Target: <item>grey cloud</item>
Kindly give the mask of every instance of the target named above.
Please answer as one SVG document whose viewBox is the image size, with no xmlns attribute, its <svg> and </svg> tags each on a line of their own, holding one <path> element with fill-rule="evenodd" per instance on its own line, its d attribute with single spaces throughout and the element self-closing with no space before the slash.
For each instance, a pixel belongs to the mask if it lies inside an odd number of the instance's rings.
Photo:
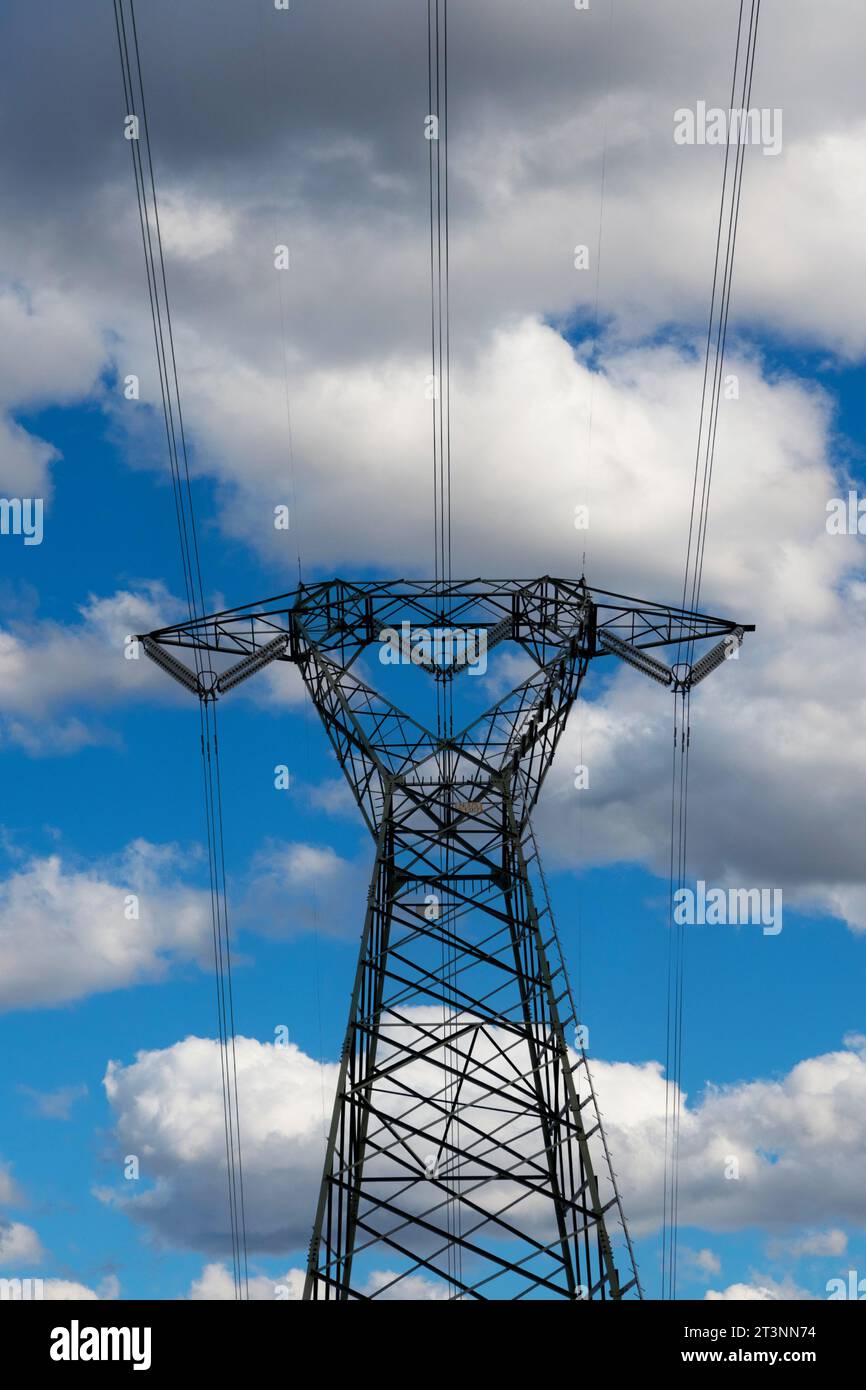
<svg viewBox="0 0 866 1390">
<path fill-rule="evenodd" d="M 862 1050 L 846 1050 L 806 1059 L 776 1081 L 748 1080 L 682 1100 L 679 1193 L 680 1224 L 715 1231 L 735 1231 L 757 1226 L 778 1236 L 800 1229 L 804 1210 L 812 1223 L 864 1224 L 866 1211 L 860 1179 L 866 1064 Z M 124 1210 L 164 1242 L 221 1254 L 229 1243 L 224 1172 L 219 1157 L 223 1141 L 217 1042 L 192 1036 L 161 1051 L 141 1052 L 129 1066 L 111 1062 L 104 1078 L 119 1152 L 143 1154 L 142 1178 L 149 1186 L 138 1195 L 105 1188 L 99 1196 Z M 250 1251 L 281 1253 L 307 1244 L 337 1067 L 316 1062 L 293 1045 L 282 1047 L 238 1037 L 237 1050 Z M 630 1224 L 638 1235 L 658 1230 L 662 1209 L 666 1094 L 661 1065 L 597 1062 L 593 1063 L 594 1082 Z M 727 1179 L 732 1154 L 738 1159 L 740 1179 Z M 813 1173 L 820 1168 L 829 1179 L 816 1190 Z"/>
</svg>

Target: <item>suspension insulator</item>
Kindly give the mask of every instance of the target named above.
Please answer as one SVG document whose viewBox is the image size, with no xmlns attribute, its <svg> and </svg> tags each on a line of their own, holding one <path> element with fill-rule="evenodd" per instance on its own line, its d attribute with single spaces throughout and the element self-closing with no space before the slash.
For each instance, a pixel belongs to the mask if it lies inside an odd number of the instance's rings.
<svg viewBox="0 0 866 1390">
<path fill-rule="evenodd" d="M 727 636 L 702 657 L 692 666 L 688 681 L 689 686 L 694 686 L 729 658 L 732 650 L 732 638 L 736 638 L 736 649 L 741 646 L 745 630 L 741 627 L 737 627 Z"/>
<path fill-rule="evenodd" d="M 638 670 L 667 687 L 671 685 L 674 679 L 673 672 L 663 663 L 650 656 L 647 652 L 635 647 L 608 631 L 602 630 L 598 635 L 598 640 L 603 649 L 617 656 Z"/>
<path fill-rule="evenodd" d="M 203 696 L 205 692 L 198 679 L 197 675 L 173 656 L 150 637 L 145 636 L 140 639 L 147 656 L 186 688 L 199 696 Z"/>
<path fill-rule="evenodd" d="M 224 672 L 216 682 L 216 688 L 220 694 L 223 694 L 283 654 L 288 646 L 288 634 L 281 634 Z"/>
</svg>

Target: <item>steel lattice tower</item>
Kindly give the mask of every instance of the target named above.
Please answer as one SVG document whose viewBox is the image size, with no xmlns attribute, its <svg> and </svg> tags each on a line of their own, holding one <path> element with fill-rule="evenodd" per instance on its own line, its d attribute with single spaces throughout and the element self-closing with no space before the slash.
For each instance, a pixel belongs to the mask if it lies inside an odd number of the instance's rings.
<svg viewBox="0 0 866 1390">
<path fill-rule="evenodd" d="M 641 1291 L 529 819 L 590 660 L 621 658 L 672 690 L 686 691 L 737 648 L 747 625 L 591 589 L 587 585 L 545 577 L 529 581 L 331 581 L 155 632 L 141 639 L 149 655 L 204 699 L 215 699 L 273 659 L 297 664 L 375 844 L 375 857 L 309 1257 L 304 1298 L 426 1297 L 616 1299 Z M 402 655 L 436 681 L 467 681 L 468 649 L 460 634 L 481 633 L 487 649 L 510 641 L 532 660 L 529 676 L 457 734 L 436 735 L 360 679 L 359 661 L 388 631 L 402 633 Z M 717 644 L 699 660 L 669 669 L 649 649 L 675 646 L 693 658 L 695 644 L 715 636 Z M 171 647 L 198 648 L 202 679 L 171 655 Z"/>
</svg>

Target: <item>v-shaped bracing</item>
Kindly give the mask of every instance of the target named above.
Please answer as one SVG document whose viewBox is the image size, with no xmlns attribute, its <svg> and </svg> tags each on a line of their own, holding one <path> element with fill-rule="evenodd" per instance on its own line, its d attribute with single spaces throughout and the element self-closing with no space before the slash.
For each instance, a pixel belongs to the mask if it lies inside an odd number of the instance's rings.
<svg viewBox="0 0 866 1390">
<path fill-rule="evenodd" d="M 530 815 L 591 659 L 622 659 L 671 689 L 686 689 L 739 646 L 745 626 L 544 577 L 529 581 L 327 583 L 149 635 L 148 652 L 186 684 L 196 679 L 167 649 L 187 646 L 211 653 L 218 669 L 198 681 L 201 696 L 213 699 L 272 659 L 297 664 L 375 843 L 375 858 L 307 1268 L 306 1299 L 427 1298 L 621 1298 L 641 1291 L 530 823 Z M 532 674 L 458 734 L 440 738 L 369 686 L 358 674 L 358 658 L 402 622 L 410 631 L 475 627 L 493 644 L 511 640 L 531 659 Z M 437 680 L 466 680 L 466 647 L 442 661 L 420 648 L 415 663 Z M 650 649 L 674 645 L 688 659 L 669 669 Z M 695 646 L 714 636 L 718 644 L 692 665 Z"/>
</svg>

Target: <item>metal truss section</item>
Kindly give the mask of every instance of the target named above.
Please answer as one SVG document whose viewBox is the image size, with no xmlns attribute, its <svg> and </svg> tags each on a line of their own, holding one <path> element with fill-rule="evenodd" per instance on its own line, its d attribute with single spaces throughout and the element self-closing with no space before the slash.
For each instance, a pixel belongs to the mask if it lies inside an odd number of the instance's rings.
<svg viewBox="0 0 866 1390">
<path fill-rule="evenodd" d="M 527 863 L 536 852 L 517 828 L 508 773 L 478 801 L 476 784 L 394 784 L 382 823 L 308 1268 L 305 1296 L 311 1299 L 398 1297 L 501 1298 L 616 1299 L 639 1290 L 623 1227 L 613 1248 L 607 1213 L 620 1217 L 619 1197 L 600 1137 L 600 1124 L 582 1050 L 569 1048 L 566 1030 L 576 1024 L 548 907 L 538 910 Z M 439 831 L 450 827 L 447 846 Z"/>
<path fill-rule="evenodd" d="M 505 622 L 495 641 L 515 641 L 541 666 L 556 656 L 588 610 L 593 630 L 602 629 L 639 648 L 684 644 L 754 628 L 724 619 L 591 588 L 584 583 L 546 577 L 534 580 L 471 580 L 444 584 L 438 581 L 368 581 L 356 583 L 335 579 L 163 629 L 148 635 L 163 646 L 186 646 L 233 656 L 247 656 L 275 637 L 302 624 L 307 640 L 344 667 L 351 667 L 365 648 L 379 641 L 383 631 L 408 621 L 413 628 L 451 627 L 456 628 L 482 627 L 491 632 Z M 283 659 L 297 660 L 298 650 L 290 650 Z"/>
<path fill-rule="evenodd" d="M 169 649 L 195 648 L 212 699 L 272 660 L 296 664 L 375 843 L 375 859 L 307 1268 L 305 1297 L 313 1301 L 404 1298 L 596 1300 L 640 1296 L 640 1285 L 529 818 L 591 660 L 622 660 L 678 690 L 689 688 L 692 667 L 668 668 L 642 651 L 672 645 L 689 651 L 711 638 L 718 645 L 693 668 L 701 679 L 741 642 L 745 624 L 591 589 L 587 584 L 545 577 L 532 580 L 326 582 L 147 635 L 148 654 L 169 657 Z M 467 632 L 483 633 L 487 649 L 509 641 L 531 659 L 532 674 L 456 734 L 439 735 L 366 684 L 356 666 L 365 651 L 394 634 L 399 652 L 422 669 L 419 679 L 460 680 L 467 667 L 465 644 L 444 642 L 435 659 L 417 634 Z M 177 656 L 160 663 L 179 680 Z"/>
</svg>

